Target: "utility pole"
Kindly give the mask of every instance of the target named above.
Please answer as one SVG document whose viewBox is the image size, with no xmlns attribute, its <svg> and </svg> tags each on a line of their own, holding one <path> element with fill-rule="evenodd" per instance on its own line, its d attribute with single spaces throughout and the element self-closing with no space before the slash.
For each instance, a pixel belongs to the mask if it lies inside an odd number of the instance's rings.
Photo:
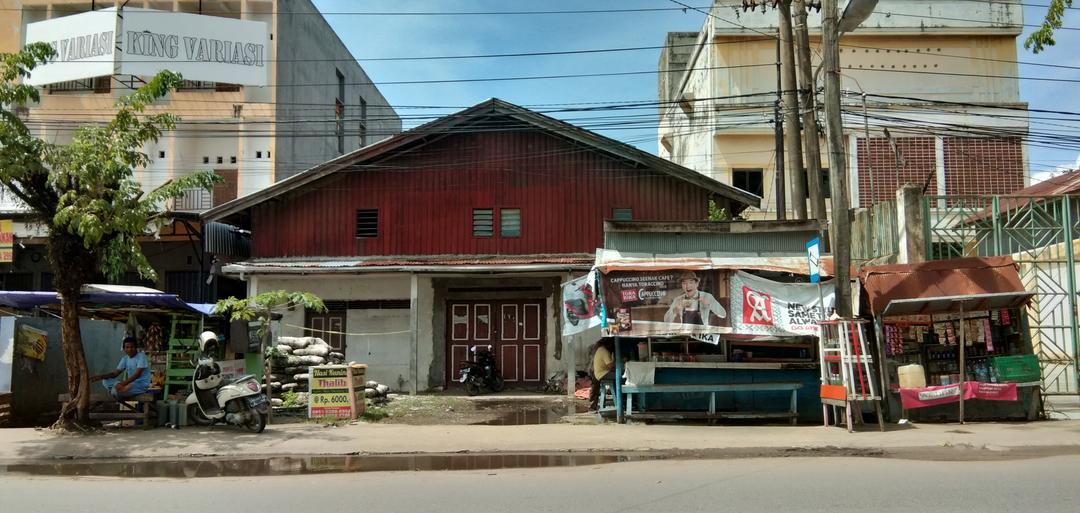
<svg viewBox="0 0 1080 513">
<path fill-rule="evenodd" d="M 807 8 L 804 0 L 793 0 L 794 22 L 793 28 L 800 86 L 799 91 L 800 106 L 804 115 L 802 126 L 804 131 L 803 143 L 805 148 L 805 160 L 811 217 L 824 223 L 827 219 L 821 170 L 820 137 L 817 122 L 816 97 L 815 93 L 816 87 L 811 66 L 810 47 L 807 23 Z"/>
<path fill-rule="evenodd" d="M 780 0 L 778 4 L 781 63 L 782 67 L 781 82 L 786 129 L 785 136 L 785 154 L 787 158 L 787 175 L 791 185 L 791 196 L 790 201 L 795 219 L 803 220 L 807 219 L 807 176 L 803 165 L 802 142 L 799 119 L 799 102 L 796 90 L 798 86 L 796 77 L 791 16 L 791 0 Z"/>
<path fill-rule="evenodd" d="M 823 16 L 822 31 L 825 84 L 825 94 L 824 98 L 827 129 L 832 207 L 832 221 L 830 229 L 834 262 L 836 312 L 840 317 L 850 318 L 852 314 L 850 279 L 850 251 L 851 233 L 846 165 L 846 154 L 843 137 L 839 51 L 838 9 L 837 0 L 823 0 Z"/>
<path fill-rule="evenodd" d="M 777 96 L 774 106 L 775 161 L 774 184 L 774 189 L 776 201 L 776 220 L 786 220 L 787 216 L 786 207 L 786 192 L 783 124 L 781 113 L 782 92 L 781 45 L 781 37 L 778 29 L 776 45 L 776 74 Z"/>
</svg>

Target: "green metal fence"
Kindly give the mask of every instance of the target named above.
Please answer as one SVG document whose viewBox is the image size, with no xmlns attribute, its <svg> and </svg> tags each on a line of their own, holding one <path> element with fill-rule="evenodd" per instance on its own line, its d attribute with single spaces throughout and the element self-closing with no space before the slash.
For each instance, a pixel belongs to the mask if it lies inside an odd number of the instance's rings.
<svg viewBox="0 0 1080 513">
<path fill-rule="evenodd" d="M 1028 309 L 1028 322 L 1032 341 L 1042 369 L 1042 385 L 1045 394 L 1080 394 L 1079 377 L 1077 305 L 1076 258 L 1080 248 L 1080 206 L 1080 196 L 926 196 L 924 200 L 924 217 L 926 225 L 927 255 L 929 259 L 945 259 L 966 256 L 1012 256 L 1019 265 L 1021 278 L 1027 290 L 1037 293 Z"/>
</svg>

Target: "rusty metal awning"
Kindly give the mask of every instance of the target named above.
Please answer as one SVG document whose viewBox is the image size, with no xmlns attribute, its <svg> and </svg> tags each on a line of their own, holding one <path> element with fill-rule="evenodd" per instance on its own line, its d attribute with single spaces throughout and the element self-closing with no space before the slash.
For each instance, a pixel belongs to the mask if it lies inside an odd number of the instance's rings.
<svg viewBox="0 0 1080 513">
<path fill-rule="evenodd" d="M 1001 293 L 976 294 L 956 296 L 945 296 L 926 298 L 898 299 L 891 300 L 880 313 L 882 317 L 912 315 L 924 315 L 956 312 L 960 311 L 967 312 L 1013 308 L 1021 306 L 1034 296 L 1035 292 L 1005 292 Z"/>
<path fill-rule="evenodd" d="M 876 315 L 886 315 L 886 308 L 893 304 L 888 315 L 903 315 L 899 309 L 916 311 L 940 308 L 943 303 L 963 301 L 967 298 L 983 298 L 975 301 L 1009 301 L 1007 297 L 1032 296 L 1026 292 L 1014 261 L 1009 256 L 997 257 L 974 257 L 909 264 L 862 267 L 859 280 L 867 294 L 872 313 Z M 951 311 L 947 306 L 937 312 Z"/>
</svg>

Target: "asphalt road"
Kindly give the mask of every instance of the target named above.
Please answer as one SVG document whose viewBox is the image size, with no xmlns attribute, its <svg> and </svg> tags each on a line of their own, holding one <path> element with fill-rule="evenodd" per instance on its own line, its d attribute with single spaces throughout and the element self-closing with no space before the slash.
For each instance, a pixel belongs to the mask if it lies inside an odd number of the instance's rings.
<svg viewBox="0 0 1080 513">
<path fill-rule="evenodd" d="M 177 479 L 57 478 L 0 473 L 0 499 L 6 512 L 113 512 L 152 511 L 156 513 L 220 511 L 267 512 L 517 512 L 716 512 L 795 511 L 836 513 L 843 512 L 1070 512 L 1080 511 L 1080 455 L 1005 461 L 953 462 L 865 458 L 787 458 L 632 462 L 567 468 L 417 472 L 377 472 L 264 477 Z"/>
</svg>

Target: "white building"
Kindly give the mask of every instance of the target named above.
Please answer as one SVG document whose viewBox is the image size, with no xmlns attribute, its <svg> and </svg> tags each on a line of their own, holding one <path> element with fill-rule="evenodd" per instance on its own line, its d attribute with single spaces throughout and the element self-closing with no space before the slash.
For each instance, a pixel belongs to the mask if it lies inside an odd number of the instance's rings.
<svg viewBox="0 0 1080 513">
<path fill-rule="evenodd" d="M 841 37 L 841 61 L 851 203 L 854 208 L 893 198 L 898 185 L 909 183 L 927 184 L 928 194 L 992 194 L 1012 192 L 1029 184 L 1027 158 L 1022 139 L 1027 133 L 1026 104 L 1020 100 L 1016 40 L 1022 29 L 1022 7 L 1016 0 L 981 2 L 963 1 L 880 0 L 875 13 L 856 30 Z M 724 182 L 763 196 L 763 208 L 743 214 L 751 218 L 775 217 L 773 108 L 776 100 L 777 10 L 743 11 L 742 0 L 716 0 L 699 33 L 670 33 L 660 60 L 660 155 Z M 814 69 L 820 64 L 820 14 L 812 11 L 808 18 Z M 870 137 L 869 152 L 865 139 L 862 93 L 866 93 Z M 821 143 L 823 167 L 829 166 L 824 138 Z M 819 108 L 824 79 L 817 73 Z"/>
</svg>

